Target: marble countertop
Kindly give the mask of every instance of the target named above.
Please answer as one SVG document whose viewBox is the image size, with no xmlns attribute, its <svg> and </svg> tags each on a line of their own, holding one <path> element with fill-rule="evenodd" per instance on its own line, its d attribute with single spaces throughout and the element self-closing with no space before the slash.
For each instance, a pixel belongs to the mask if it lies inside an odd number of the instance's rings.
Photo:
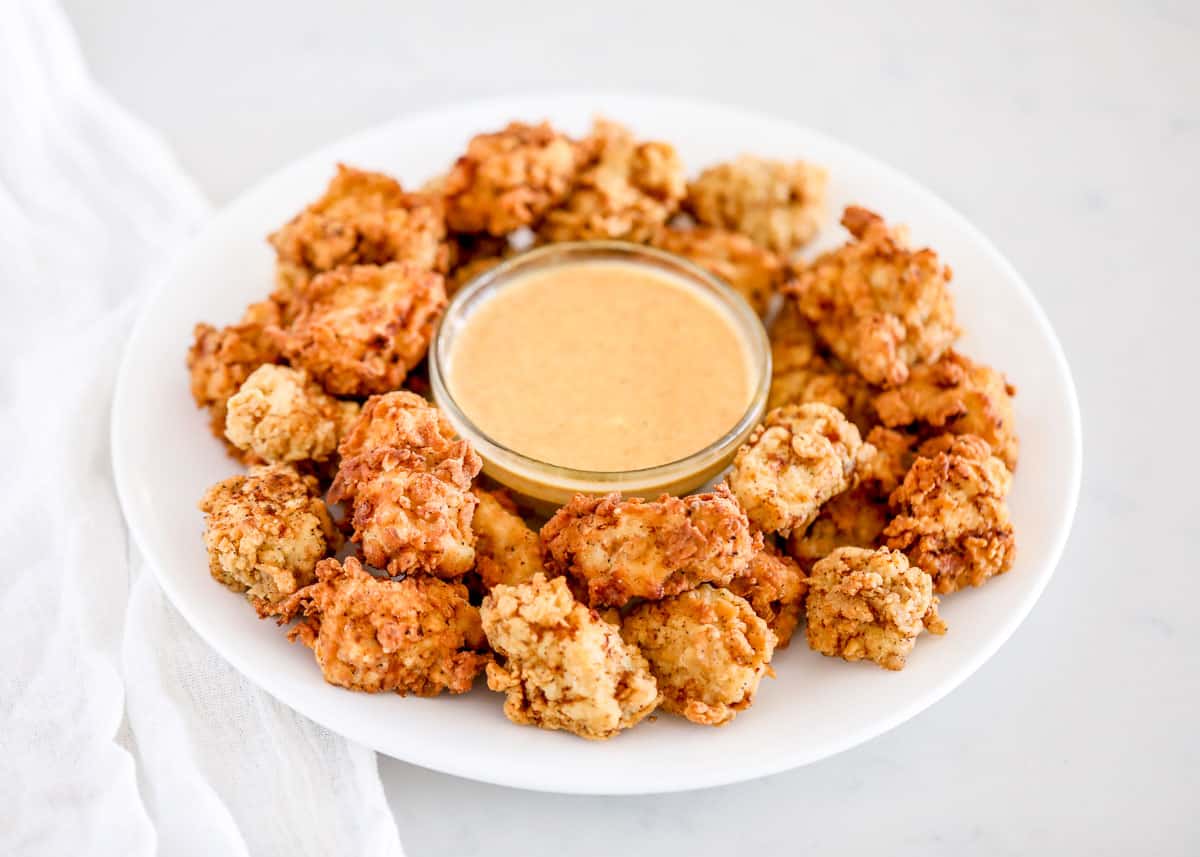
<svg viewBox="0 0 1200 857">
<path fill-rule="evenodd" d="M 393 4 L 290 2 L 67 1 L 94 74 L 120 102 L 161 131 L 212 199 L 221 204 L 268 170 L 327 141 L 410 110 L 492 94 L 553 88 L 592 87 L 683 93 L 760 108 L 816 127 L 893 163 L 946 198 L 988 234 L 1032 284 L 1064 343 L 1080 392 L 1085 446 L 1083 490 L 1074 530 L 1059 571 L 1031 616 L 993 660 L 943 702 L 886 736 L 813 766 L 742 785 L 660 797 L 588 798 L 533 794 L 467 782 L 384 759 L 380 766 L 411 857 L 560 854 L 777 852 L 921 854 L 1194 854 L 1200 852 L 1200 740 L 1200 635 L 1194 613 L 1200 594 L 1197 455 L 1185 445 L 1198 415 L 1195 375 L 1200 254 L 1200 7 L 1189 3 L 929 4 L 784 4 L 707 12 L 698 4 L 606 4 L 587 15 L 578 4 L 438 4 L 436 12 Z"/>
</svg>

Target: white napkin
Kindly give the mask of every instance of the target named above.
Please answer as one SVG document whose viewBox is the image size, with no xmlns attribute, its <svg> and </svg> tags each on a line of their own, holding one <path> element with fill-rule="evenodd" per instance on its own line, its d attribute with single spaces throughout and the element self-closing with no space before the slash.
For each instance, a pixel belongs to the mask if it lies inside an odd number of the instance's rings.
<svg viewBox="0 0 1200 857">
<path fill-rule="evenodd" d="M 208 213 L 208 205 L 153 134 L 126 115 L 89 80 L 66 18 L 49 2 L 0 2 L 0 416 L 6 492 L 0 523 L 4 575 L 0 592 L 0 854 L 239 855 L 401 855 L 399 839 L 379 781 L 374 754 L 305 720 L 248 683 L 200 640 L 169 605 L 129 542 L 113 488 L 109 455 L 109 404 L 120 352 L 138 301 L 161 275 L 168 259 Z M 175 359 L 183 375 L 184 342 Z"/>
</svg>

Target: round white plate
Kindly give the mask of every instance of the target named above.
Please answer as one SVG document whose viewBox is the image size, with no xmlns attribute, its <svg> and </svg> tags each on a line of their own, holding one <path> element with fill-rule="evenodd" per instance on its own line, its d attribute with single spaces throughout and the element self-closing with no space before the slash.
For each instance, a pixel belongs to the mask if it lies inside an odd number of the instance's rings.
<svg viewBox="0 0 1200 857">
<path fill-rule="evenodd" d="M 1064 546 L 1076 504 L 1081 465 L 1079 414 L 1073 383 L 1060 345 L 1028 286 L 989 242 L 949 206 L 902 174 L 852 149 L 794 124 L 737 109 L 672 98 L 581 94 L 497 99 L 404 118 L 335 144 L 277 172 L 222 211 L 178 260 L 173 272 L 147 305 L 129 341 L 115 396 L 112 427 L 115 475 L 126 520 L 167 595 L 195 629 L 236 668 L 285 703 L 338 733 L 402 760 L 461 776 L 510 786 L 558 792 L 624 794 L 686 790 L 744 780 L 812 762 L 861 743 L 905 721 L 944 696 L 987 660 L 1015 629 L 1043 591 Z M 910 226 L 914 240 L 934 247 L 954 270 L 953 292 L 966 334 L 959 348 L 1004 370 L 1020 390 L 1016 402 L 1022 456 L 1010 503 L 1019 544 L 1013 570 L 982 588 L 945 598 L 946 637 L 922 636 L 904 672 L 824 658 L 808 650 L 802 636 L 774 659 L 778 678 L 764 681 L 753 707 L 723 729 L 704 728 L 665 714 L 607 742 L 588 742 L 569 735 L 513 725 L 502 716 L 502 699 L 479 682 L 472 694 L 431 699 L 354 693 L 325 684 L 308 648 L 289 644 L 274 623 L 259 621 L 243 600 L 212 581 L 208 572 L 197 501 L 208 486 L 236 471 L 191 400 L 184 360 L 195 322 L 230 323 L 271 288 L 273 255 L 263 237 L 321 192 L 338 161 L 389 172 L 411 187 L 444 170 L 474 133 L 497 128 L 512 119 L 548 119 L 569 132 L 582 133 L 597 112 L 626 123 L 642 136 L 674 142 L 691 171 L 744 152 L 817 161 L 830 169 L 833 212 L 854 201 Z M 841 227 L 828 228 L 822 247 L 842 241 Z"/>
</svg>

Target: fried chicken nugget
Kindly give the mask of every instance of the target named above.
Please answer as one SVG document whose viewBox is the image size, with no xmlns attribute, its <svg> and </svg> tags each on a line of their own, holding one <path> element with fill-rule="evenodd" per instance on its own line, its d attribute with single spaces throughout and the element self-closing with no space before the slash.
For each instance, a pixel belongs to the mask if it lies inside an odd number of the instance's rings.
<svg viewBox="0 0 1200 857">
<path fill-rule="evenodd" d="M 534 126 L 514 121 L 499 132 L 476 135 L 441 184 L 449 227 L 457 232 L 484 233 L 500 236 L 535 223 L 549 208 L 565 199 L 576 179 L 586 154 L 582 147 L 544 122 Z"/>
<path fill-rule="evenodd" d="M 220 329 L 201 323 L 195 326 L 193 343 L 188 352 L 187 365 L 190 374 L 192 395 L 197 406 L 207 408 L 211 414 L 210 426 L 214 435 L 225 442 L 226 411 L 228 399 L 235 394 L 250 375 L 260 366 L 281 361 L 281 352 L 268 330 L 281 322 L 280 309 L 273 301 L 250 304 L 239 323 Z"/>
<path fill-rule="evenodd" d="M 770 411 L 736 453 L 729 483 L 750 520 L 763 530 L 788 536 L 794 531 L 801 531 L 813 521 L 826 501 L 855 484 L 858 471 L 874 453 L 873 447 L 863 443 L 859 430 L 836 409 L 816 402 L 799 405 L 789 405 Z"/>
<path fill-rule="evenodd" d="M 360 412 L 356 402 L 341 401 L 327 395 L 321 387 L 310 380 L 305 371 L 266 363 L 254 371 L 227 402 L 226 437 L 236 447 L 269 462 L 325 461 L 335 450 L 340 436 Z"/>
<path fill-rule="evenodd" d="M 347 429 L 338 447 L 339 454 L 344 458 L 350 458 L 365 450 L 382 447 L 397 447 L 415 450 L 431 456 L 438 456 L 456 442 L 454 430 L 441 412 L 422 397 L 410 391 L 399 390 L 370 397 L 355 420 Z"/>
<path fill-rule="evenodd" d="M 735 577 L 728 587 L 731 592 L 746 599 L 756 614 L 766 622 L 776 637 L 776 649 L 787 647 L 798 624 L 807 591 L 807 577 L 797 562 L 783 554 L 770 543 L 765 543 L 763 549 L 755 555 L 746 571 Z"/>
<path fill-rule="evenodd" d="M 621 607 L 634 597 L 657 599 L 676 594 L 707 581 L 726 586 L 738 573 L 744 571 L 761 545 L 761 536 L 752 532 L 749 521 L 724 483 L 710 493 L 677 498 L 665 494 L 652 503 L 638 498 L 623 500 L 618 492 L 602 497 L 577 495 L 545 524 L 540 534 L 549 567 L 567 574 L 585 588 L 590 604 Z"/>
<path fill-rule="evenodd" d="M 472 529 L 476 537 L 476 569 L 485 588 L 490 590 L 498 584 L 517 585 L 532 579 L 537 574 L 544 572 L 540 541 L 537 533 L 530 529 L 516 512 L 511 500 L 502 492 L 475 488 L 474 493 L 478 501 L 472 521 Z"/>
<path fill-rule="evenodd" d="M 826 218 L 825 201 L 828 175 L 824 168 L 800 161 L 788 162 L 743 155 L 735 160 L 708 168 L 687 186 L 686 208 L 700 223 L 741 233 L 768 250 L 786 256 L 811 241 L 823 225 Z"/>
<path fill-rule="evenodd" d="M 287 330 L 271 329 L 289 363 L 304 369 L 333 395 L 362 396 L 398 389 L 409 371 L 425 357 L 435 326 L 447 303 L 442 276 L 410 263 L 391 263 L 381 266 L 366 265 L 340 268 L 318 275 L 302 291 L 298 316 Z"/>
<path fill-rule="evenodd" d="M 638 142 L 630 131 L 617 123 L 598 119 L 583 146 L 592 156 L 580 175 L 574 188 L 562 203 L 549 211 L 537 231 L 544 241 L 553 242 L 607 239 L 648 242 L 677 210 L 686 190 L 683 163 L 670 143 L 656 141 Z"/>
<path fill-rule="evenodd" d="M 512 722 L 553 730 L 562 729 L 588 739 L 607 739 L 636 724 L 653 711 L 658 702 L 658 691 L 645 659 L 634 646 L 624 643 L 617 627 L 576 601 L 562 577 L 549 580 L 540 573 L 521 585 L 498 585 L 482 600 L 481 615 L 487 640 L 500 660 L 487 666 L 488 686 L 507 695 L 503 711 Z"/>
<path fill-rule="evenodd" d="M 719 726 L 730 722 L 739 711 L 749 708 L 762 677 L 767 674 L 777 641 L 773 632 L 745 599 L 725 589 L 703 585 L 661 601 L 645 602 L 634 608 L 622 623 L 621 633 L 626 642 L 637 647 L 648 661 L 662 695 L 661 708 L 703 725 Z"/>
<path fill-rule="evenodd" d="M 927 443 L 890 500 L 896 515 L 884 531 L 889 547 L 903 551 L 911 562 L 931 574 L 936 592 L 950 593 L 968 586 L 978 586 L 1011 568 L 1015 555 L 1015 541 L 1006 501 L 1012 477 L 1002 460 L 994 456 L 988 442 L 971 434 L 935 439 Z"/>
<path fill-rule="evenodd" d="M 985 439 L 1011 472 L 1015 470 L 1018 456 L 1018 446 L 1012 400 L 1016 390 L 999 371 L 978 363 L 951 349 L 935 363 L 915 366 L 903 385 L 880 394 L 873 403 L 884 425 L 895 427 L 915 427 L 925 436 L 946 433 L 957 435 L 971 434 Z"/>
<path fill-rule="evenodd" d="M 874 550 L 843 546 L 815 564 L 810 577 L 807 604 L 807 639 L 812 649 L 825 655 L 851 661 L 870 660 L 889 670 L 902 670 L 918 636 L 924 630 L 937 635 L 945 633 L 946 628 L 936 611 L 938 599 L 934 596 L 930 576 L 918 566 L 911 566 L 903 553 L 882 548 Z"/>
<path fill-rule="evenodd" d="M 837 357 L 875 386 L 894 387 L 904 383 L 913 364 L 936 361 L 959 335 L 948 285 L 952 275 L 931 249 L 909 250 L 901 230 L 890 230 L 881 217 L 863 208 L 853 206 L 846 208 L 841 221 L 854 238 L 850 242 L 817 258 L 783 289 L 797 296 L 801 312 L 816 326 L 817 333 Z"/>
<path fill-rule="evenodd" d="M 651 243 L 658 248 L 685 257 L 727 283 L 744 298 L 754 311 L 762 317 L 767 313 L 772 298 L 783 279 L 784 268 L 778 257 L 741 234 L 722 229 L 703 227 L 684 229 L 666 227 L 656 233 Z"/>
<path fill-rule="evenodd" d="M 316 478 L 301 475 L 287 464 L 252 467 L 248 474 L 233 476 L 209 488 L 198 506 L 207 515 L 204 539 L 209 555 L 210 571 L 214 579 L 233 590 L 245 594 L 261 615 L 271 613 L 280 601 L 313 581 L 316 565 L 337 545 L 337 534 L 319 494 Z"/>
<path fill-rule="evenodd" d="M 301 620 L 287 635 L 312 648 L 327 683 L 367 693 L 394 692 L 401 695 L 436 696 L 444 690 L 457 694 L 470 690 L 475 677 L 490 660 L 478 612 L 468 601 L 466 587 L 426 577 L 412 576 L 399 581 L 377 578 L 365 571 L 357 559 L 350 557 L 342 565 L 335 559 L 326 559 L 317 566 L 318 581 L 291 596 L 283 605 L 278 622 L 282 624 L 301 614 Z"/>
</svg>

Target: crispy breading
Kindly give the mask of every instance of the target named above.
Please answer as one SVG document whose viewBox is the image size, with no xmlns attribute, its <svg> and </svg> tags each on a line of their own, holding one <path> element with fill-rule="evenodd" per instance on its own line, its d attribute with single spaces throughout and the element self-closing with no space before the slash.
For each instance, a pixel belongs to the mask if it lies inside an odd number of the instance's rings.
<svg viewBox="0 0 1200 857">
<path fill-rule="evenodd" d="M 850 242 L 817 258 L 812 264 L 800 270 L 796 279 L 783 288 L 797 297 L 801 312 L 816 326 L 817 333 L 838 358 L 873 384 L 891 388 L 904 383 L 913 364 L 936 361 L 959 335 L 948 285 L 952 275 L 931 249 L 909 250 L 901 230 L 891 230 L 878 215 L 856 206 L 846 208 L 841 222 L 853 236 Z"/>
<path fill-rule="evenodd" d="M 971 434 L 927 443 L 922 449 L 923 457 L 918 458 L 889 500 L 896 515 L 884 531 L 889 547 L 904 551 L 912 563 L 929 573 L 939 594 L 953 592 L 968 586 L 978 586 L 1011 568 L 1015 555 L 1015 539 L 1005 498 L 1011 485 L 1011 475 L 1001 459 L 994 456 L 987 442 Z"/>
<path fill-rule="evenodd" d="M 899 387 L 882 393 L 874 400 L 874 405 L 884 425 L 916 428 L 925 437 L 946 433 L 958 435 L 971 434 L 985 439 L 1010 470 L 1015 470 L 1018 456 L 1018 445 L 1012 399 L 1016 391 L 1000 371 L 973 361 L 951 348 L 936 363 L 914 366 L 907 381 Z"/>
<path fill-rule="evenodd" d="M 399 581 L 377 578 L 365 571 L 357 559 L 350 557 L 342 564 L 331 558 L 317 565 L 318 581 L 294 594 L 282 607 L 281 624 L 300 614 L 301 620 L 287 635 L 312 648 L 327 683 L 367 693 L 395 692 L 401 695 L 435 696 L 444 690 L 461 694 L 471 689 L 474 678 L 490 660 L 477 609 L 468 603 L 466 587 L 426 577 L 411 576 Z"/>
<path fill-rule="evenodd" d="M 446 204 L 447 223 L 453 231 L 501 236 L 522 227 L 533 225 L 551 207 L 564 199 L 577 178 L 585 153 L 581 146 L 545 122 L 535 125 L 513 122 L 500 131 L 476 135 L 440 185 Z"/>
<path fill-rule="evenodd" d="M 870 660 L 889 670 L 902 670 L 918 636 L 923 630 L 940 636 L 947 629 L 936 611 L 938 599 L 934 596 L 930 576 L 918 566 L 911 566 L 903 553 L 882 548 L 875 550 L 843 546 L 815 564 L 810 576 L 807 603 L 807 639 L 812 649 L 828 656 L 842 658 L 848 661 Z"/>
<path fill-rule="evenodd" d="M 787 646 L 798 624 L 807 590 L 807 578 L 797 561 L 784 555 L 769 541 L 754 557 L 746 571 L 735 577 L 728 587 L 732 592 L 746 599 L 759 617 L 765 620 L 777 638 L 776 648 L 783 648 Z"/>
<path fill-rule="evenodd" d="M 360 412 L 356 402 L 341 401 L 327 395 L 320 386 L 310 380 L 305 371 L 266 363 L 254 371 L 227 402 L 226 436 L 233 445 L 270 462 L 325 461 L 336 451 L 338 439 Z"/>
<path fill-rule="evenodd" d="M 662 697 L 660 707 L 698 724 L 718 726 L 731 722 L 738 712 L 749 708 L 762 677 L 768 674 L 777 638 L 745 599 L 725 589 L 703 585 L 660 601 L 645 602 L 634 608 L 622 623 L 621 634 L 626 642 L 636 646 L 648 661 Z"/>
<path fill-rule="evenodd" d="M 686 190 L 683 163 L 671 144 L 657 141 L 639 142 L 628 129 L 614 122 L 598 119 L 582 145 L 591 155 L 574 188 L 561 204 L 549 210 L 537 230 L 543 240 L 551 242 L 609 239 L 648 242 L 677 210 Z"/>
<path fill-rule="evenodd" d="M 826 221 L 825 201 L 828 176 L 824 168 L 803 161 L 787 162 L 744 155 L 734 160 L 708 168 L 688 185 L 686 204 L 688 210 L 700 223 L 741 233 L 767 249 L 785 256 L 812 240 Z"/>
<path fill-rule="evenodd" d="M 777 256 L 741 234 L 718 228 L 700 227 L 685 229 L 666 227 L 655 233 L 652 242 L 656 247 L 685 257 L 727 283 L 744 298 L 754 311 L 763 317 L 767 312 L 771 301 L 784 276 L 784 267 Z"/>
<path fill-rule="evenodd" d="M 784 405 L 822 402 L 838 409 L 865 434 L 877 423 L 872 402 L 876 392 L 861 376 L 840 366 L 835 360 L 822 353 L 812 325 L 800 313 L 794 301 L 788 299 L 768 332 L 772 348 L 772 382 L 768 399 L 768 410 Z"/>
<path fill-rule="evenodd" d="M 511 499 L 502 491 L 488 491 L 477 487 L 473 490 L 478 501 L 472 521 L 472 529 L 476 537 L 476 569 L 485 588 L 490 589 L 498 584 L 515 585 L 526 582 L 544 570 L 539 537 L 517 513 Z"/>
<path fill-rule="evenodd" d="M 381 266 L 368 265 L 339 268 L 315 277 L 302 291 L 299 314 L 288 330 L 272 330 L 288 362 L 307 371 L 329 392 L 335 395 L 362 396 L 398 389 L 408 372 L 424 358 L 437 322 L 447 303 L 442 276 L 410 263 L 391 263 Z"/>
<path fill-rule="evenodd" d="M 265 301 L 249 305 L 239 323 L 220 329 L 201 323 L 195 326 L 193 343 L 187 353 L 187 366 L 190 374 L 192 394 L 197 406 L 207 408 L 211 415 L 210 426 L 214 435 L 225 441 L 226 408 L 228 399 L 235 394 L 251 373 L 263 364 L 280 362 L 281 354 L 276 342 L 266 331 L 280 323 L 280 309 L 274 302 Z"/>
<path fill-rule="evenodd" d="M 210 487 L 198 506 L 207 516 L 204 535 L 212 577 L 231 589 L 245 594 L 261 615 L 272 612 L 275 604 L 313 581 L 316 564 L 337 546 L 337 533 L 319 494 L 316 478 L 301 475 L 288 464 L 252 467 L 249 473 L 228 478 Z"/>
<path fill-rule="evenodd" d="M 378 568 L 386 568 L 390 574 L 424 572 L 447 578 L 464 574 L 474 566 L 474 538 L 471 523 L 477 500 L 470 490 L 471 482 L 481 468 L 481 460 L 466 441 L 458 441 L 430 456 L 429 452 L 397 447 L 374 447 L 342 460 L 328 497 L 331 503 L 352 500 L 353 541 L 360 543 L 367 563 Z"/>
<path fill-rule="evenodd" d="M 750 520 L 763 530 L 788 536 L 794 531 L 801 531 L 812 522 L 825 502 L 855 484 L 858 470 L 874 453 L 874 449 L 862 441 L 859 431 L 839 410 L 822 403 L 809 403 L 800 405 L 788 405 L 771 411 L 736 453 L 729 483 Z"/>
<path fill-rule="evenodd" d="M 405 389 L 369 397 L 356 419 L 345 431 L 337 450 L 343 458 L 349 458 L 367 449 L 392 446 L 417 450 L 428 450 L 431 455 L 440 454 L 455 442 L 454 430 L 441 411 L 417 394 Z"/>
<path fill-rule="evenodd" d="M 877 426 L 866 436 L 866 442 L 875 448 L 875 454 L 859 469 L 857 485 L 830 499 L 806 531 L 793 533 L 789 543 L 789 551 L 806 570 L 840 546 L 872 548 L 880 546 L 882 533 L 891 517 L 888 502 L 890 494 L 898 487 L 916 455 L 914 448 L 917 440 L 915 436 Z"/>
<path fill-rule="evenodd" d="M 498 265 L 515 252 L 506 237 L 496 237 L 485 234 L 457 234 L 452 245 L 450 270 L 446 278 L 446 289 L 448 296 L 452 296 L 463 286 L 473 278 Z"/>
<path fill-rule="evenodd" d="M 750 523 L 725 484 L 720 484 L 712 493 L 678 497 L 664 495 L 651 503 L 638 498 L 623 500 L 617 492 L 603 497 L 578 495 L 547 522 L 540 533 L 548 567 L 569 575 L 585 588 L 591 605 L 623 606 L 632 598 L 660 598 L 680 593 L 705 581 L 725 585 L 746 568 L 761 544 L 761 537 L 751 531 Z"/>
<path fill-rule="evenodd" d="M 484 599 L 480 610 L 487 639 L 500 660 L 487 666 L 489 688 L 507 695 L 503 711 L 512 722 L 553 730 L 562 729 L 588 739 L 607 739 L 636 724 L 653 711 L 658 701 L 658 690 L 645 660 L 635 647 L 624 643 L 617 628 L 574 599 L 563 578 L 548 579 L 540 573 L 521 585 L 497 585 Z"/>
</svg>

